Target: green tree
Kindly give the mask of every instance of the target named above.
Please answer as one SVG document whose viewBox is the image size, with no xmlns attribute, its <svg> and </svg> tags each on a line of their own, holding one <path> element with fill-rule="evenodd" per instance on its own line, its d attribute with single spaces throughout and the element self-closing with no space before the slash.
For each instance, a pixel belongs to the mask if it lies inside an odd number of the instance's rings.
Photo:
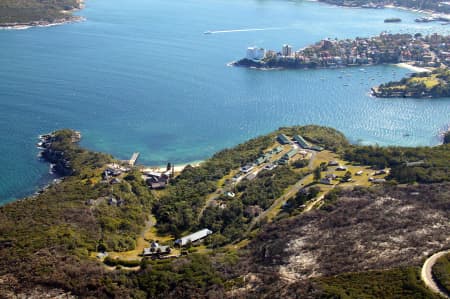
<svg viewBox="0 0 450 299">
<path fill-rule="evenodd" d="M 327 162 L 322 162 L 320 165 L 320 169 L 323 171 L 327 171 L 328 170 L 328 166 Z"/>
<path fill-rule="evenodd" d="M 313 177 L 314 181 L 319 181 L 321 178 L 321 169 L 322 168 L 318 167 L 314 169 L 313 175 L 314 175 Z"/>
<path fill-rule="evenodd" d="M 343 182 L 347 182 L 351 180 L 352 176 L 351 172 L 349 171 L 347 171 L 342 179 Z"/>
<path fill-rule="evenodd" d="M 443 144 L 450 144 L 450 131 L 449 131 L 445 133 L 443 142 L 445 143 Z"/>
</svg>

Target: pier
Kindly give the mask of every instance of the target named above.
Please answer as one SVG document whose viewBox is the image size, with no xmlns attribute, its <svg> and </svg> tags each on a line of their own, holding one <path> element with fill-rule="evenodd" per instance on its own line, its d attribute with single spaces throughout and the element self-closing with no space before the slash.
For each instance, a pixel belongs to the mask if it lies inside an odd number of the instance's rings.
<svg viewBox="0 0 450 299">
<path fill-rule="evenodd" d="M 134 166 L 140 154 L 139 152 L 134 152 L 129 161 L 129 164 L 130 166 Z"/>
</svg>

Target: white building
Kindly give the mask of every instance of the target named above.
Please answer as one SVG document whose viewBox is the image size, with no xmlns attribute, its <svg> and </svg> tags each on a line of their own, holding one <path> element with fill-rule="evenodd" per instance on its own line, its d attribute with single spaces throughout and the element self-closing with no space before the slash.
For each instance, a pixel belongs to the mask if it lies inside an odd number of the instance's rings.
<svg viewBox="0 0 450 299">
<path fill-rule="evenodd" d="M 250 164 L 248 164 L 240 168 L 240 171 L 245 174 L 246 174 L 253 170 L 254 169 L 254 165 Z"/>
<path fill-rule="evenodd" d="M 267 50 L 265 53 L 265 58 L 276 58 L 277 56 L 277 52 L 273 50 Z"/>
<path fill-rule="evenodd" d="M 169 254 L 171 251 L 170 247 L 168 246 L 161 245 L 157 242 L 152 242 L 151 245 L 152 246 L 148 248 L 144 248 L 143 252 L 143 256 L 149 256 L 161 254 Z"/>
<path fill-rule="evenodd" d="M 264 48 L 252 47 L 248 47 L 247 50 L 246 58 L 248 59 L 255 60 L 260 60 L 264 58 L 265 56 L 265 50 Z"/>
<path fill-rule="evenodd" d="M 287 44 L 284 44 L 282 48 L 282 55 L 285 56 L 292 56 L 292 46 Z"/>
<path fill-rule="evenodd" d="M 194 242 L 204 238 L 213 233 L 212 232 L 212 231 L 206 228 L 201 230 L 181 238 L 176 240 L 175 243 L 175 245 L 181 246 L 185 246 L 186 244 Z"/>
</svg>

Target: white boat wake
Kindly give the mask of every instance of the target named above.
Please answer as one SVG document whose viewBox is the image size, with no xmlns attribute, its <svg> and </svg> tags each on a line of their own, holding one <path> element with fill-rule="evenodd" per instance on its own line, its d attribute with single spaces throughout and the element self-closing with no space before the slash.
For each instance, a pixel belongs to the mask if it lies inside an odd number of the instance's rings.
<svg viewBox="0 0 450 299">
<path fill-rule="evenodd" d="M 241 29 L 223 30 L 207 31 L 203 33 L 206 34 L 213 34 L 226 33 L 243 32 L 260 31 L 279 30 L 286 29 L 282 27 L 270 27 L 268 28 L 253 28 Z"/>
</svg>

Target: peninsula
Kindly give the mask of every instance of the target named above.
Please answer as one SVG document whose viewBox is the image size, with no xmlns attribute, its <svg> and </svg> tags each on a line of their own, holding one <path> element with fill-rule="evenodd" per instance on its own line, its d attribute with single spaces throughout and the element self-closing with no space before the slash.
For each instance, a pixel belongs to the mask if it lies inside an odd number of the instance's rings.
<svg viewBox="0 0 450 299">
<path fill-rule="evenodd" d="M 5 298 L 28 297 L 108 298 L 112 296 L 123 298 L 273 298 L 279 296 L 286 298 L 335 298 L 344 294 L 350 298 L 440 298 L 420 280 L 420 269 L 425 258 L 449 247 L 450 216 L 450 145 L 446 144 L 429 148 L 352 146 L 341 133 L 331 128 L 312 126 L 287 127 L 219 152 L 196 167 L 187 166 L 181 173 L 172 173 L 168 164 L 165 190 L 152 187 L 153 178 L 164 176 L 130 161 L 120 161 L 106 154 L 89 151 L 78 146 L 81 134 L 72 130 L 61 130 L 41 136 L 42 157 L 52 163 L 63 178 L 39 194 L 0 207 L 0 292 Z M 440 266 L 438 280 L 448 274 L 446 268 Z"/>
<path fill-rule="evenodd" d="M 437 69 L 432 72 L 425 72 L 412 74 L 410 78 L 404 78 L 399 81 L 389 82 L 385 84 L 381 84 L 380 86 L 372 88 L 372 94 L 377 97 L 386 98 L 394 97 L 413 98 L 429 98 L 450 97 L 450 70 L 446 69 Z"/>
<path fill-rule="evenodd" d="M 15 28 L 19 29 L 34 26 L 46 26 L 78 21 L 82 20 L 82 17 L 72 15 L 73 11 L 83 8 L 83 0 L 62 0 L 50 1 L 28 0 L 22 0 L 18 1 L 14 0 L 2 0 L 0 3 L 0 28 Z"/>
<path fill-rule="evenodd" d="M 230 65 L 266 69 L 284 68 L 291 69 L 332 68 L 385 64 L 408 63 L 421 67 L 438 67 L 442 64 L 446 65 L 450 60 L 450 36 L 443 36 L 435 34 L 428 36 L 405 34 L 393 34 L 383 33 L 378 36 L 367 38 L 361 38 L 340 40 L 334 39 L 324 39 L 317 43 L 295 51 L 291 45 L 284 44 L 280 52 L 256 47 L 249 47 L 244 59 L 232 63 Z"/>
<path fill-rule="evenodd" d="M 372 9 L 378 9 L 386 7 L 397 7 L 430 12 L 447 14 L 450 13 L 450 6 L 447 1 L 425 0 L 419 2 L 404 0 L 339 0 L 318 0 L 321 2 L 333 5 L 341 6 L 346 7 L 356 7 Z"/>
<path fill-rule="evenodd" d="M 333 39 L 326 39 L 294 52 L 291 45 L 283 45 L 281 52 L 255 47 L 249 47 L 245 58 L 230 64 L 232 65 L 260 69 L 303 69 L 326 68 L 339 68 L 360 66 L 367 66 L 383 64 L 394 64 L 411 69 L 415 72 L 408 78 L 404 78 L 397 82 L 389 82 L 371 89 L 373 96 L 380 97 L 431 98 L 450 97 L 450 73 L 447 69 L 450 65 L 450 36 L 446 36 L 435 34 L 424 36 L 418 33 L 414 35 L 406 34 L 393 34 L 383 33 L 378 36 L 370 38 L 361 38 L 341 40 Z"/>
</svg>

